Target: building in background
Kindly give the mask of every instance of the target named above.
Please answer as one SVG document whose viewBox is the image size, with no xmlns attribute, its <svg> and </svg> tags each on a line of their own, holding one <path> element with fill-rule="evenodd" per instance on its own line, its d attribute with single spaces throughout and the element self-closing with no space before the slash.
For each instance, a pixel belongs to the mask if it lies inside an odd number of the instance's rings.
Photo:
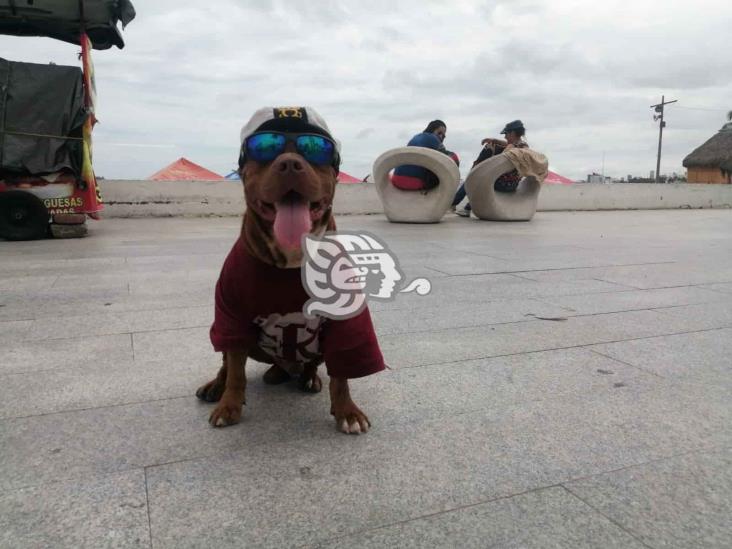
<svg viewBox="0 0 732 549">
<path fill-rule="evenodd" d="M 608 176 L 604 176 L 601 174 L 593 173 L 587 175 L 587 183 L 595 183 L 608 184 L 612 183 L 612 178 Z"/>
<path fill-rule="evenodd" d="M 687 170 L 689 183 L 704 183 L 727 184 L 732 183 L 732 113 L 729 114 L 730 122 L 726 123 L 719 131 L 707 141 L 688 155 L 683 161 L 683 165 Z"/>
</svg>

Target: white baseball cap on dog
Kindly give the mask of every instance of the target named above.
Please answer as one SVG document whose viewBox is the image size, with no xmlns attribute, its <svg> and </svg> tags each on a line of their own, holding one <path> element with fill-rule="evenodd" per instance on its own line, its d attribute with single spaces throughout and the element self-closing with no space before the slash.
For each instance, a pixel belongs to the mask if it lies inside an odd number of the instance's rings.
<svg viewBox="0 0 732 549">
<path fill-rule="evenodd" d="M 240 134 L 240 144 L 243 145 L 246 138 L 260 130 L 292 130 L 300 132 L 310 132 L 324 135 L 335 142 L 336 151 L 340 154 L 340 142 L 333 137 L 323 117 L 312 107 L 264 107 L 257 110 L 242 128 Z"/>
</svg>

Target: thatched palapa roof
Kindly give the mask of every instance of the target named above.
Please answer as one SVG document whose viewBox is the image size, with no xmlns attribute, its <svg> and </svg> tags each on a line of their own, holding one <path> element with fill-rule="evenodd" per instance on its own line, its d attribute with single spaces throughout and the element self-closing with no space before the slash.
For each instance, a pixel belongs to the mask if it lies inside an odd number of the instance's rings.
<svg viewBox="0 0 732 549">
<path fill-rule="evenodd" d="M 732 172 L 732 121 L 722 127 L 720 131 L 699 147 L 690 153 L 683 161 L 683 166 L 687 168 L 712 168 L 721 169 L 726 172 Z"/>
</svg>

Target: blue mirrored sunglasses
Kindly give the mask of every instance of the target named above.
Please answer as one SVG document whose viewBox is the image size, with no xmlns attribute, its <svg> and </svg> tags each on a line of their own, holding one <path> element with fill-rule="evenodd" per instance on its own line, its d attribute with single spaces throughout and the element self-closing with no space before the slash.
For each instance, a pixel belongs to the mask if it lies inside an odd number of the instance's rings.
<svg viewBox="0 0 732 549">
<path fill-rule="evenodd" d="M 288 142 L 294 142 L 296 151 L 310 163 L 317 166 L 334 164 L 336 151 L 334 142 L 326 137 L 318 134 L 293 134 L 281 132 L 261 132 L 249 136 L 245 141 L 245 146 L 247 158 L 263 164 L 269 163 L 284 152 Z"/>
</svg>

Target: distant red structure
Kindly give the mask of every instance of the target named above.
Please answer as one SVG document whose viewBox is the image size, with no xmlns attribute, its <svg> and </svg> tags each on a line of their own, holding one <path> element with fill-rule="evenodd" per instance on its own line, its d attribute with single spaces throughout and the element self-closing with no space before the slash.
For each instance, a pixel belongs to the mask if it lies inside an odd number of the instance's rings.
<svg viewBox="0 0 732 549">
<path fill-rule="evenodd" d="M 551 184 L 571 184 L 575 183 L 570 179 L 549 170 L 547 176 L 544 181 L 544 183 Z"/>
<path fill-rule="evenodd" d="M 363 181 L 345 172 L 341 171 L 338 176 L 338 182 L 340 183 L 349 184 L 356 183 L 360 183 Z"/>
<path fill-rule="evenodd" d="M 179 180 L 223 180 L 224 177 L 197 164 L 190 161 L 182 157 L 149 177 L 148 180 L 164 181 Z"/>
</svg>

